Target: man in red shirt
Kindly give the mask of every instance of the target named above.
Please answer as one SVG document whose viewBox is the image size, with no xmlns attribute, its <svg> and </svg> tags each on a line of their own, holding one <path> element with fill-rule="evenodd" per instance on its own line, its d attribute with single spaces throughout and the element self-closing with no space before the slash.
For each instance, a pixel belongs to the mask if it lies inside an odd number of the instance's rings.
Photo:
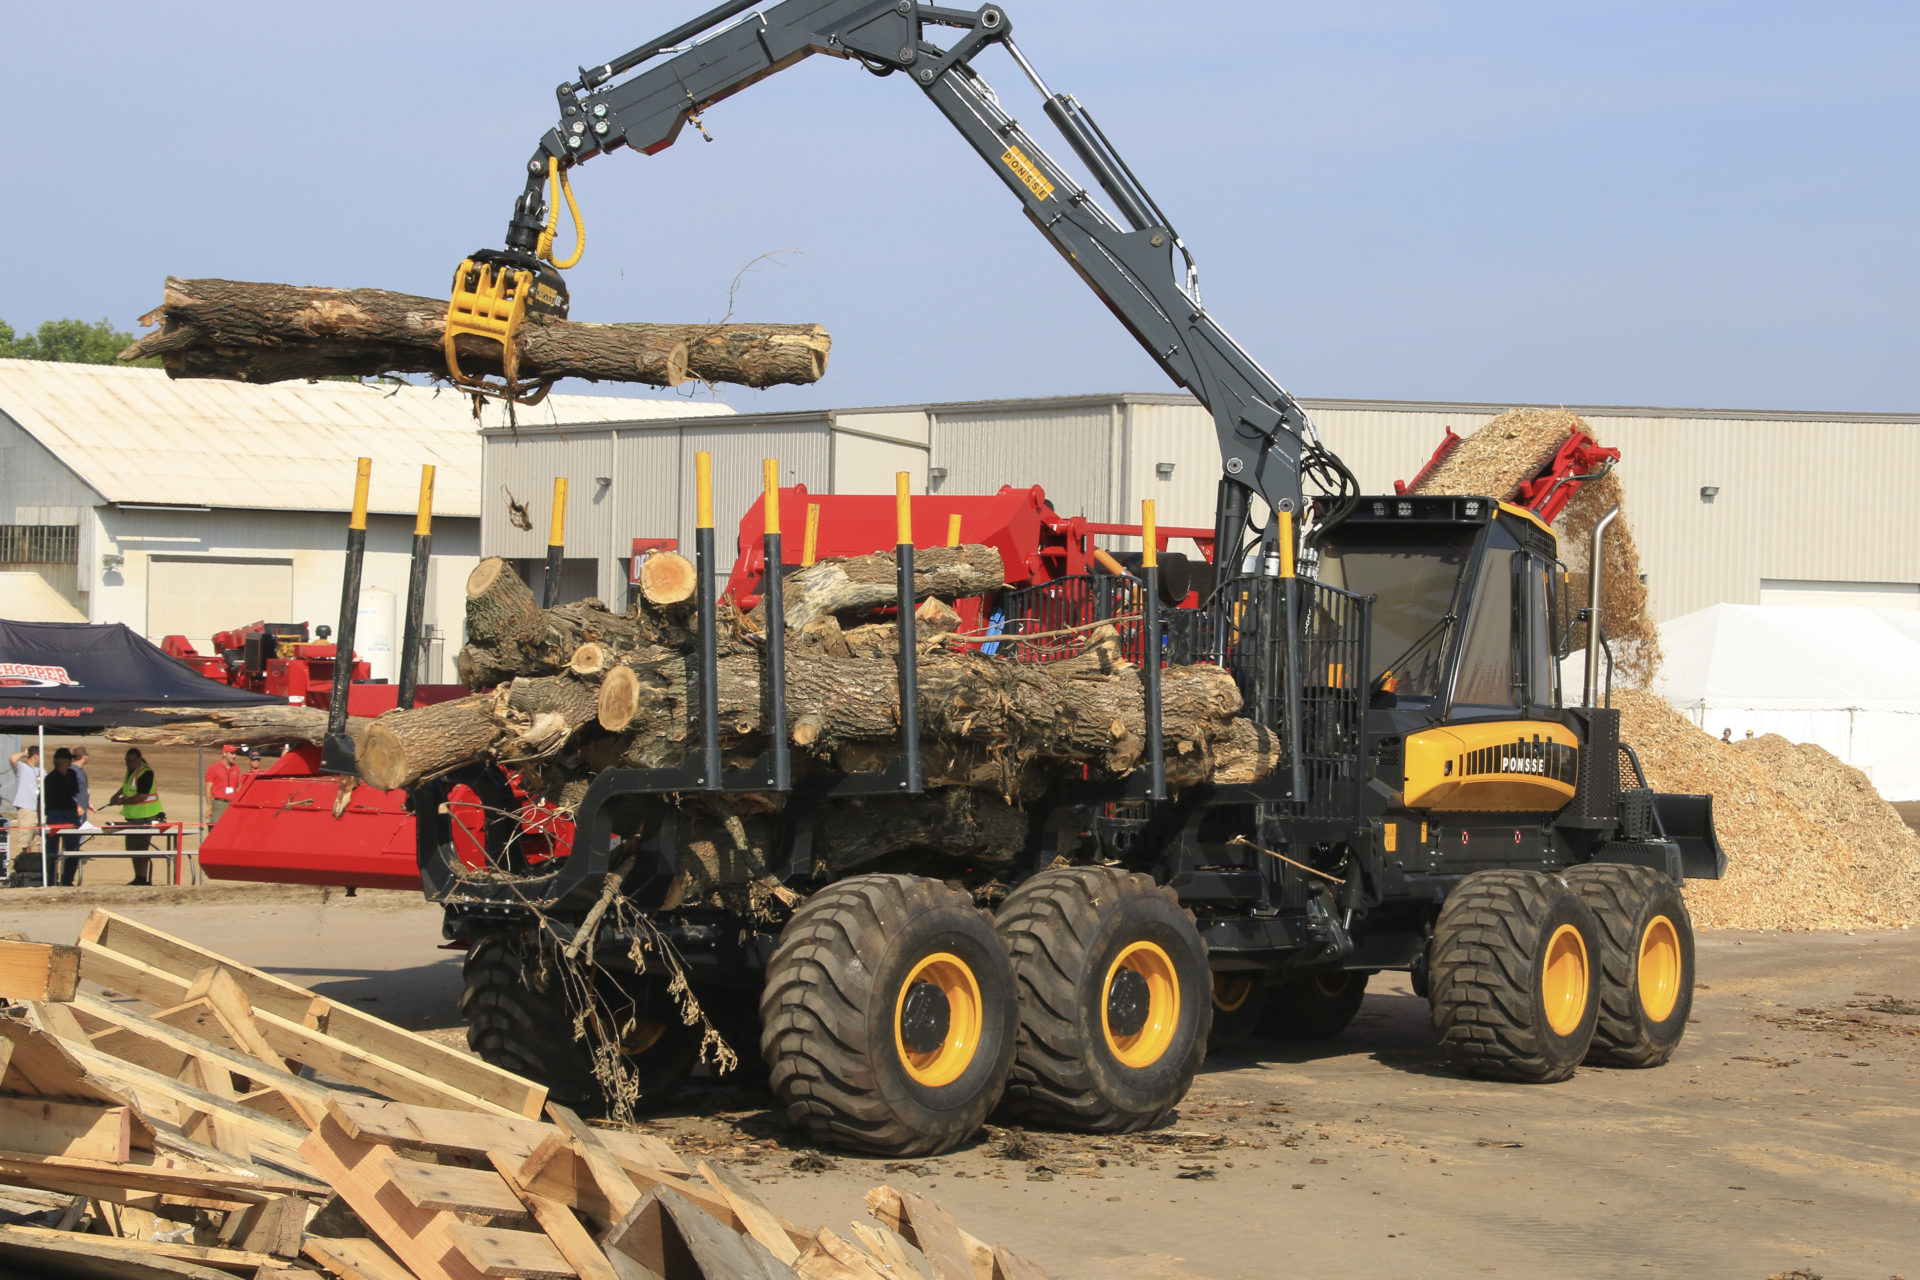
<svg viewBox="0 0 1920 1280">
<path fill-rule="evenodd" d="M 220 758 L 207 769 L 204 780 L 206 794 L 209 827 L 223 815 L 232 799 L 244 772 L 233 743 L 222 746 Z"/>
</svg>

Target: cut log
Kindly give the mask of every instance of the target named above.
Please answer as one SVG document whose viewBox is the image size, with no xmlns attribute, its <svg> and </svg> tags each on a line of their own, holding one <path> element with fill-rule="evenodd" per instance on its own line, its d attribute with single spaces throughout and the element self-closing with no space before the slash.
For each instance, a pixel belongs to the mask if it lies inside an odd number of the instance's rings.
<svg viewBox="0 0 1920 1280">
<path fill-rule="evenodd" d="M 694 563 L 673 551 L 661 551 L 647 555 L 642 561 L 639 577 L 640 593 L 649 603 L 662 608 L 685 604 L 695 597 L 698 576 Z"/>
<path fill-rule="evenodd" d="M 540 609 L 532 593 L 503 559 L 489 558 L 481 561 L 469 578 L 467 588 L 467 643 L 456 659 L 461 681 L 472 689 L 488 688 L 515 677 L 549 675 L 574 667 L 575 657 L 586 644 L 597 645 L 601 652 L 592 659 L 603 668 L 614 660 L 658 642 L 680 645 L 686 641 L 686 631 L 651 610 L 614 614 L 598 601 L 583 601 L 548 610 Z"/>
<path fill-rule="evenodd" d="M 798 630 L 828 614 L 857 615 L 896 603 L 898 566 L 892 552 L 869 555 L 819 561 L 785 579 L 783 584 L 786 621 L 789 630 Z M 982 544 L 965 544 L 956 548 L 939 547 L 915 551 L 915 600 L 938 596 L 949 600 L 980 595 L 1004 586 L 1004 564 L 998 552 Z"/>
<path fill-rule="evenodd" d="M 444 352 L 446 301 L 375 289 L 338 289 L 221 280 L 167 278 L 162 305 L 141 320 L 161 327 L 122 351 L 121 359 L 158 357 L 172 378 L 223 378 L 255 383 L 396 372 L 449 376 Z M 810 324 L 750 325 L 588 324 L 530 315 L 515 336 L 522 382 L 570 377 L 671 387 L 689 379 L 759 387 L 816 382 L 824 372 L 831 340 L 823 328 Z M 468 373 L 501 374 L 502 347 L 491 340 L 462 336 L 457 346 L 461 368 Z"/>
<path fill-rule="evenodd" d="M 140 708 L 144 713 L 164 718 L 163 724 L 109 727 L 105 736 L 114 741 L 140 745 L 214 747 L 230 743 L 322 745 L 328 721 L 327 712 L 310 707 L 273 704 L 256 706 L 228 707 L 162 706 Z M 356 741 L 373 721 L 355 716 L 347 721 L 348 736 Z"/>
<path fill-rule="evenodd" d="M 486 758 L 505 731 L 493 712 L 495 699 L 491 694 L 480 694 L 428 707 L 387 713 L 372 723 L 357 745 L 356 762 L 360 777 L 370 785 L 385 791 L 418 784 L 422 780 Z"/>
</svg>

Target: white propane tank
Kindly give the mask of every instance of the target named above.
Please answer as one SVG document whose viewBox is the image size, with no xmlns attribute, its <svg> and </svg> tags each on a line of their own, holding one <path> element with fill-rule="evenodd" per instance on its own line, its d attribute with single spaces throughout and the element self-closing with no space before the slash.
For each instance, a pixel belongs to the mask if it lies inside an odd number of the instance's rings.
<svg viewBox="0 0 1920 1280">
<path fill-rule="evenodd" d="M 370 678 L 376 681 L 394 681 L 397 677 L 398 646 L 397 642 L 399 615 L 396 593 L 383 588 L 367 587 L 360 592 L 354 647 L 359 657 L 370 665 Z"/>
</svg>

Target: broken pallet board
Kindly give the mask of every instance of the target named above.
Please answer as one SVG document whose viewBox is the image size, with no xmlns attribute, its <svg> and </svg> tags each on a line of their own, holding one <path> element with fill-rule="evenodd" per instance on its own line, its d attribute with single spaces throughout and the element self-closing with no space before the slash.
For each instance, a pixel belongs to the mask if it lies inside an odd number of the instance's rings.
<svg viewBox="0 0 1920 1280">
<path fill-rule="evenodd" d="M 545 1087 L 355 1009 L 318 998 L 309 991 L 112 912 L 96 908 L 81 931 L 82 968 L 86 968 L 86 952 L 107 953 L 138 962 L 167 977 L 178 990 L 163 1005 L 183 1004 L 197 977 L 209 967 L 226 968 L 256 1011 L 318 1030 L 338 1042 L 481 1101 L 489 1108 L 527 1117 L 539 1117 L 545 1101 Z"/>
<path fill-rule="evenodd" d="M 79 973 L 79 953 L 76 947 L 0 939 L 0 1001 L 64 1001 L 72 999 L 77 988 Z"/>
</svg>

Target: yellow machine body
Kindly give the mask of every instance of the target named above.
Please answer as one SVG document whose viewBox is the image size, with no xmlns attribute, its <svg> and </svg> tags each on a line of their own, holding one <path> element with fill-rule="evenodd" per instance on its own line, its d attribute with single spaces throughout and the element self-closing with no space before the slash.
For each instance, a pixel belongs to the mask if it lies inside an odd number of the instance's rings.
<svg viewBox="0 0 1920 1280">
<path fill-rule="evenodd" d="M 1576 733 L 1562 724 L 1529 720 L 1446 725 L 1409 735 L 1405 743 L 1404 803 L 1408 808 L 1447 813 L 1476 812 L 1557 812 L 1575 796 L 1581 741 Z"/>
</svg>

